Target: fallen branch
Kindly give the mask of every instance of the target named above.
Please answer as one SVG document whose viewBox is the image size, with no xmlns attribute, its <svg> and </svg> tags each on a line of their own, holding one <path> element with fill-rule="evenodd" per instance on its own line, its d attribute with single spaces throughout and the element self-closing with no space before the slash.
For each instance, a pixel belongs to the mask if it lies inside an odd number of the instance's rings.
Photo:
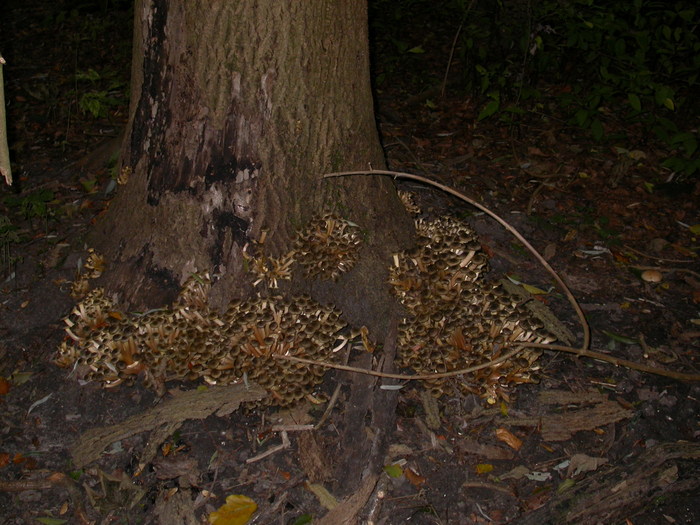
<svg viewBox="0 0 700 525">
<path fill-rule="evenodd" d="M 191 419 L 204 419 L 213 414 L 224 416 L 238 409 L 241 403 L 252 402 L 262 399 L 267 394 L 262 388 L 252 382 L 247 385 L 239 384 L 210 387 L 205 390 L 198 389 L 179 393 L 175 396 L 146 411 L 114 425 L 87 430 L 74 445 L 71 452 L 75 466 L 80 468 L 97 459 L 110 444 L 136 434 L 147 431 L 153 431 L 148 444 L 140 459 L 142 466 L 152 459 L 161 443 L 176 430 L 185 421 Z"/>
</svg>

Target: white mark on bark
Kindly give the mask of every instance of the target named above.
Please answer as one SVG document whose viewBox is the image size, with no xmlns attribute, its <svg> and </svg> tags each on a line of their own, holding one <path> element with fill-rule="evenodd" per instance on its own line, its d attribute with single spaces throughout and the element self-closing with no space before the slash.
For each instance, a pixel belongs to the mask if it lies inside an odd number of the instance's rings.
<svg viewBox="0 0 700 525">
<path fill-rule="evenodd" d="M 262 87 L 262 94 L 263 112 L 266 118 L 269 118 L 272 112 L 273 104 L 272 90 L 273 90 L 276 79 L 276 74 L 275 70 L 270 68 L 262 77 L 261 81 Z"/>
</svg>

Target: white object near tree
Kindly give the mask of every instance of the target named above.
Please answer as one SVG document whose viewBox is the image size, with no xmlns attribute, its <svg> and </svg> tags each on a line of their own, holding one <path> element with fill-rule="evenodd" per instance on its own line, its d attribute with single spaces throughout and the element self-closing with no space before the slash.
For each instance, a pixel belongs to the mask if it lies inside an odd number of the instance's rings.
<svg viewBox="0 0 700 525">
<path fill-rule="evenodd" d="M 4 177 L 7 184 L 12 185 L 12 177 L 6 128 L 6 116 L 4 94 L 3 67 L 5 61 L 0 54 L 0 174 Z"/>
</svg>

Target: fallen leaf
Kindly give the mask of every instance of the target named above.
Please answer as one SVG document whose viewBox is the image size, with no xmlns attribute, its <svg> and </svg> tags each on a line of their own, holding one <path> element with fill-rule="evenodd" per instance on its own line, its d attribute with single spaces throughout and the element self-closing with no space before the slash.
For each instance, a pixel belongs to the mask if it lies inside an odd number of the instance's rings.
<svg viewBox="0 0 700 525">
<path fill-rule="evenodd" d="M 404 471 L 404 475 L 408 481 L 417 487 L 420 487 L 426 483 L 427 479 L 414 471 L 410 468 L 406 468 Z"/>
<path fill-rule="evenodd" d="M 20 385 L 26 382 L 32 377 L 33 373 L 31 372 L 17 372 L 12 375 L 12 383 L 16 386 Z"/>
<path fill-rule="evenodd" d="M 528 147 L 528 154 L 536 156 L 547 156 L 540 148 L 531 146 L 532 147 Z"/>
<path fill-rule="evenodd" d="M 543 257 L 548 261 L 552 259 L 556 254 L 556 250 L 557 248 L 555 243 L 550 243 L 544 248 L 543 253 Z"/>
<path fill-rule="evenodd" d="M 530 473 L 530 469 L 523 465 L 519 465 L 503 475 L 499 476 L 499 479 L 503 480 L 510 479 L 514 479 L 516 480 L 521 479 Z"/>
<path fill-rule="evenodd" d="M 621 343 L 626 344 L 633 345 L 638 344 L 638 340 L 634 339 L 614 333 L 606 330 L 602 330 L 603 333 L 613 340 Z"/>
<path fill-rule="evenodd" d="M 253 513 L 257 510 L 257 504 L 251 499 L 246 496 L 240 495 L 229 495 L 226 499 L 226 503 L 217 510 L 209 514 L 208 519 L 210 524 L 217 525 L 243 525 L 248 522 Z"/>
<path fill-rule="evenodd" d="M 477 464 L 476 467 L 476 473 L 480 475 L 488 473 L 493 471 L 495 467 L 491 464 Z"/>
<path fill-rule="evenodd" d="M 495 432 L 497 439 L 505 443 L 512 448 L 517 451 L 521 448 L 523 443 L 520 439 L 505 428 L 501 427 L 502 428 L 497 428 Z"/>
<path fill-rule="evenodd" d="M 10 382 L 5 379 L 4 377 L 0 377 L 0 395 L 4 395 L 8 393 L 10 389 Z"/>
<path fill-rule="evenodd" d="M 0 468 L 1 468 L 9 464 L 10 460 L 10 456 L 9 453 L 0 453 Z"/>
<path fill-rule="evenodd" d="M 338 504 L 337 499 L 324 487 L 320 484 L 312 483 L 306 483 L 305 485 L 307 489 L 311 491 L 318 499 L 320 504 L 326 509 L 331 510 L 335 508 Z"/>
<path fill-rule="evenodd" d="M 542 482 L 550 480 L 552 476 L 549 472 L 545 472 L 531 471 L 525 477 L 531 481 Z"/>
<path fill-rule="evenodd" d="M 565 479 L 557 488 L 557 493 L 561 493 L 564 492 L 574 486 L 576 482 L 572 479 Z"/>
<path fill-rule="evenodd" d="M 583 454 L 576 454 L 571 457 L 570 464 L 567 470 L 567 477 L 575 476 L 582 472 L 596 471 L 599 466 L 608 462 L 608 458 L 593 457 Z"/>
<path fill-rule="evenodd" d="M 388 475 L 393 478 L 398 478 L 402 476 L 403 474 L 403 470 L 400 465 L 396 464 L 391 464 L 393 465 L 388 465 L 384 467 L 384 470 L 387 474 Z"/>
<path fill-rule="evenodd" d="M 29 408 L 27 414 L 29 414 L 37 407 L 41 405 L 47 401 L 53 394 L 51 393 L 37 401 L 32 404 Z"/>
<path fill-rule="evenodd" d="M 524 283 L 522 285 L 524 289 L 528 292 L 533 295 L 541 295 L 549 293 L 535 286 Z"/>
</svg>

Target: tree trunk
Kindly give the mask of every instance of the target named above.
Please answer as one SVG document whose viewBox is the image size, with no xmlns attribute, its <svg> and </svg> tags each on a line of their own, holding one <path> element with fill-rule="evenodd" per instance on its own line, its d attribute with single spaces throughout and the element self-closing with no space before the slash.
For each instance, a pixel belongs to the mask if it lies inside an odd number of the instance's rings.
<svg viewBox="0 0 700 525">
<path fill-rule="evenodd" d="M 132 307 L 158 307 L 172 300 L 179 285 L 193 272 L 210 271 L 215 277 L 209 304 L 220 307 L 251 292 L 243 267 L 243 247 L 269 230 L 264 250 L 275 256 L 287 249 L 295 231 L 320 211 L 334 211 L 362 227 L 367 244 L 358 267 L 335 283 L 314 285 L 314 296 L 342 308 L 350 322 L 372 328 L 380 341 L 388 325 L 385 267 L 389 264 L 389 254 L 406 244 L 412 228 L 389 179 L 378 177 L 322 180 L 322 173 L 339 170 L 381 168 L 384 161 L 375 125 L 369 75 L 366 2 L 338 0 L 317 0 L 300 2 L 200 0 L 194 1 L 143 0 L 136 3 L 130 118 L 120 160 L 122 177 L 130 176 L 88 241 L 106 256 L 112 270 L 105 276 L 107 288 Z"/>
</svg>

